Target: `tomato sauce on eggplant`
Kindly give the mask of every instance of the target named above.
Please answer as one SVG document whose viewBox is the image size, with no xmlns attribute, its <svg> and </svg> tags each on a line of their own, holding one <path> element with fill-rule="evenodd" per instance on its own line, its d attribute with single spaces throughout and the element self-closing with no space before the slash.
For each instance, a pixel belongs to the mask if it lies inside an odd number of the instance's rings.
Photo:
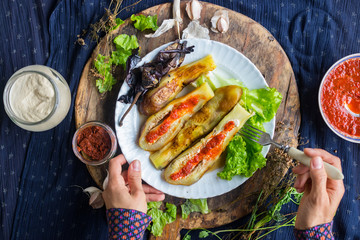
<svg viewBox="0 0 360 240">
<path fill-rule="evenodd" d="M 230 132 L 235 126 L 235 122 L 233 121 L 229 121 L 229 122 L 225 124 L 223 131 L 213 136 L 199 152 L 189 160 L 187 162 L 178 172 L 171 174 L 170 178 L 175 181 L 183 178 L 189 174 L 201 161 L 208 159 L 212 159 L 216 156 L 220 155 L 222 151 L 222 143 L 226 137 L 228 132 Z"/>
<path fill-rule="evenodd" d="M 179 104 L 175 106 L 174 107 L 168 115 L 163 121 L 160 125 L 155 128 L 148 133 L 145 138 L 148 143 L 153 143 L 155 142 L 163 135 L 169 130 L 173 122 L 180 118 L 184 115 L 192 111 L 199 101 L 199 96 L 194 96 Z"/>
</svg>

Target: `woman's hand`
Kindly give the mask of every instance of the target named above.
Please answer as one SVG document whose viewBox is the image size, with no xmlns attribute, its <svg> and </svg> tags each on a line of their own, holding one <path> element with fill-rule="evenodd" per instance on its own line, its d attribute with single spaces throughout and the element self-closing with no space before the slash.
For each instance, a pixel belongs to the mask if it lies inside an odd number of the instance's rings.
<svg viewBox="0 0 360 240">
<path fill-rule="evenodd" d="M 331 222 L 334 216 L 344 194 L 344 185 L 342 180 L 333 180 L 328 178 L 322 162 L 324 161 L 336 167 L 341 171 L 341 164 L 340 159 L 321 149 L 312 149 L 308 148 L 304 150 L 305 154 L 311 157 L 310 168 L 302 164 L 294 168 L 293 172 L 298 175 L 294 184 L 294 186 L 298 192 L 305 192 L 301 200 L 296 219 L 295 226 L 296 229 L 308 229 L 317 225 Z"/>
<path fill-rule="evenodd" d="M 143 185 L 141 178 L 141 168 L 140 161 L 136 160 L 131 163 L 128 170 L 122 173 L 122 165 L 126 163 L 126 161 L 123 155 L 120 155 L 110 160 L 109 165 L 109 179 L 108 184 L 102 195 L 104 199 L 105 203 L 107 209 L 112 208 L 119 208 L 132 209 L 147 213 L 147 201 L 161 201 L 166 197 L 163 193 L 155 189 L 148 185 Z"/>
</svg>

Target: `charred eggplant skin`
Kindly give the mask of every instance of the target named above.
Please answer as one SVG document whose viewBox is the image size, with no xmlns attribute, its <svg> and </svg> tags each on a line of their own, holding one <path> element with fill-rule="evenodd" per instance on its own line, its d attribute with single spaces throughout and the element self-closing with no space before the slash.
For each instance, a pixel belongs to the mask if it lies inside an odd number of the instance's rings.
<svg viewBox="0 0 360 240">
<path fill-rule="evenodd" d="M 189 119 L 174 139 L 158 151 L 154 152 L 150 155 L 150 159 L 156 168 L 159 169 L 165 168 L 171 161 L 198 139 L 210 132 L 220 121 L 240 100 L 242 93 L 242 87 L 231 85 L 216 89 L 214 92 L 215 96 L 210 100 L 197 112 Z"/>
<path fill-rule="evenodd" d="M 215 69 L 216 65 L 211 55 L 209 55 L 197 61 L 184 65 L 171 71 L 161 79 L 159 84 L 156 88 L 152 89 L 145 94 L 139 108 L 140 113 L 148 116 L 153 114 L 158 111 L 171 101 L 184 87 L 192 82 L 198 78 L 202 74 Z"/>
<path fill-rule="evenodd" d="M 232 138 L 240 129 L 243 125 L 252 115 L 248 112 L 238 103 L 220 122 L 207 136 L 181 154 L 169 164 L 169 166 L 165 168 L 163 176 L 168 183 L 176 185 L 191 185 L 199 180 L 214 163 L 225 149 Z"/>
<path fill-rule="evenodd" d="M 143 127 L 139 140 L 139 146 L 143 149 L 149 151 L 155 151 L 161 148 L 174 138 L 181 129 L 188 119 L 200 109 L 202 108 L 204 104 L 214 96 L 214 93 L 211 88 L 206 82 L 199 87 L 182 97 L 175 99 L 162 109 L 148 118 Z"/>
</svg>

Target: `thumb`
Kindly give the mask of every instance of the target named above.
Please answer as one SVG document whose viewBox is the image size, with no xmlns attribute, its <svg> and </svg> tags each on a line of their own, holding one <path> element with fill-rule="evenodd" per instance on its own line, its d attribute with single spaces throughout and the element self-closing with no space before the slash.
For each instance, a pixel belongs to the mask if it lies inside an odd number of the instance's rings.
<svg viewBox="0 0 360 240">
<path fill-rule="evenodd" d="M 128 171 L 128 182 L 130 189 L 130 191 L 131 195 L 135 195 L 139 193 L 139 192 L 143 192 L 141 176 L 141 165 L 139 160 L 134 160 L 130 165 Z"/>
<path fill-rule="evenodd" d="M 317 157 L 312 158 L 310 164 L 310 176 L 312 181 L 311 190 L 312 195 L 322 194 L 326 189 L 327 175 L 324 166 L 322 158 L 317 156 Z"/>
</svg>

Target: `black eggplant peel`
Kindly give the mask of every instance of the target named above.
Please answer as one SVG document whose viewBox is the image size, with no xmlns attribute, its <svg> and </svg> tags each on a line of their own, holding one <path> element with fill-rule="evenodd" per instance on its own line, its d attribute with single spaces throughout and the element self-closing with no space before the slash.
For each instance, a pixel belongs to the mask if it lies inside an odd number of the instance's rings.
<svg viewBox="0 0 360 240">
<path fill-rule="evenodd" d="M 131 56 L 127 59 L 126 68 L 126 76 L 125 80 L 130 88 L 127 94 L 119 97 L 119 101 L 127 104 L 131 102 L 130 106 L 121 118 L 118 125 L 122 126 L 123 121 L 126 116 L 137 102 L 140 97 L 144 94 L 150 89 L 157 87 L 161 78 L 165 75 L 171 70 L 180 66 L 183 62 L 186 54 L 193 52 L 194 46 L 187 47 L 187 42 L 180 43 L 178 39 L 175 42 L 159 52 L 154 60 L 141 66 L 137 67 L 136 66 L 140 61 L 141 59 L 138 54 L 138 49 L 135 50 Z"/>
</svg>

